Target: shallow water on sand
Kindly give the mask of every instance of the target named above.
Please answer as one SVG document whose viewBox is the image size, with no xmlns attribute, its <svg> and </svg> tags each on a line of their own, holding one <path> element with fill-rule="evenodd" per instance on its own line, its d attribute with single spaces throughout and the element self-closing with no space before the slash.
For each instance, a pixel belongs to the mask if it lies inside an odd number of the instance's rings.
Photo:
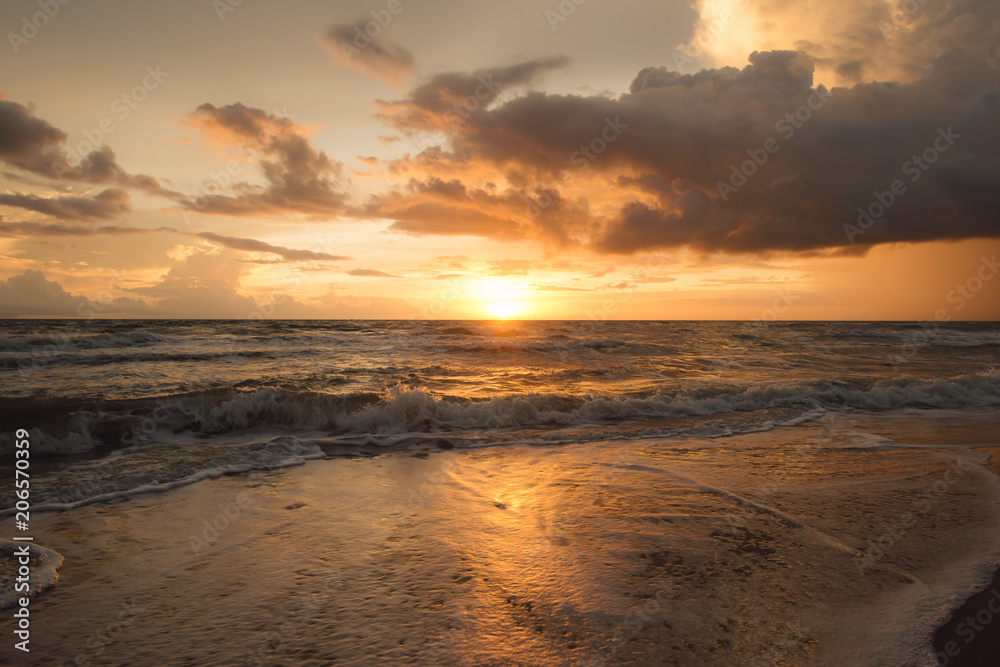
<svg viewBox="0 0 1000 667">
<path fill-rule="evenodd" d="M 993 442 L 998 419 L 991 410 L 914 411 L 893 415 L 853 412 L 795 426 L 724 438 L 649 438 L 551 446 L 526 445 L 321 461 L 299 468 L 226 477 L 160 494 L 41 515 L 34 524 L 66 559 L 58 585 L 32 603 L 39 646 L 31 658 L 67 664 L 80 655 L 99 664 L 305 664 L 586 665 L 590 664 L 829 665 L 931 664 L 930 634 L 952 607 L 986 579 L 1000 555 L 1000 480 L 983 466 L 988 457 L 972 448 Z"/>
</svg>

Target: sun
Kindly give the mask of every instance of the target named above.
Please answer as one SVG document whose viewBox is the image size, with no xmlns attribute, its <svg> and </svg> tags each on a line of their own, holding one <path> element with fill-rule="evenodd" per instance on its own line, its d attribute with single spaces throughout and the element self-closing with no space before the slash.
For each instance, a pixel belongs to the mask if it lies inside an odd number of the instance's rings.
<svg viewBox="0 0 1000 667">
<path fill-rule="evenodd" d="M 481 310 L 494 319 L 509 319 L 521 314 L 527 310 L 526 304 L 518 298 L 520 291 L 520 286 L 506 280 L 491 278 L 480 281 L 477 286 L 477 290 Z"/>
<path fill-rule="evenodd" d="M 492 316 L 498 319 L 508 319 L 522 312 L 523 308 L 522 304 L 515 301 L 498 301 L 486 305 L 485 308 Z"/>
</svg>

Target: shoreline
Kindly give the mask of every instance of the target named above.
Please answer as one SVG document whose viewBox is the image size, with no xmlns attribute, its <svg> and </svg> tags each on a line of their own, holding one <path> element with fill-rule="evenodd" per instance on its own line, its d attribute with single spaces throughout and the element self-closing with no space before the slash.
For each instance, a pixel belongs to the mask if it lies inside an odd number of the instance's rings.
<svg viewBox="0 0 1000 667">
<path fill-rule="evenodd" d="M 935 631 L 933 649 L 939 665 L 950 667 L 976 667 L 994 662 L 1000 653 L 1000 603 L 1000 564 L 993 574 L 991 581 L 987 586 L 970 597 L 954 610 L 948 620 Z M 1000 447 L 976 448 L 976 450 L 991 455 L 990 463 L 984 467 L 1000 476 Z"/>
<path fill-rule="evenodd" d="M 914 428 L 911 416 L 853 415 L 828 428 L 821 423 L 735 436 L 722 443 L 700 439 L 581 443 L 554 447 L 515 446 L 318 461 L 313 465 L 215 478 L 210 481 L 33 518 L 33 527 L 65 560 L 58 585 L 31 603 L 39 638 L 61 638 L 38 646 L 39 660 L 59 664 L 98 658 L 109 665 L 158 664 L 188 660 L 207 665 L 291 662 L 307 664 L 435 663 L 604 664 L 650 664 L 666 656 L 682 664 L 713 664 L 742 657 L 764 664 L 932 664 L 935 623 L 918 609 L 940 615 L 969 594 L 966 552 L 994 553 L 1000 510 L 992 502 L 968 503 L 967 498 L 997 498 L 996 477 L 983 469 L 987 454 L 971 452 L 962 493 L 939 493 L 913 540 L 899 541 L 883 563 L 876 559 L 859 573 L 856 545 L 892 522 L 943 472 L 949 450 L 870 447 L 874 431 L 906 440 L 940 441 L 945 428 L 979 444 L 989 439 L 979 423 L 958 430 L 948 414 Z M 904 563 L 939 592 L 909 585 L 893 564 Z M 821 438 L 826 446 L 817 451 L 803 446 Z M 13 654 L 9 646 L 0 646 L 0 663 Z M 178 633 L 191 639 L 178 648 Z"/>
</svg>

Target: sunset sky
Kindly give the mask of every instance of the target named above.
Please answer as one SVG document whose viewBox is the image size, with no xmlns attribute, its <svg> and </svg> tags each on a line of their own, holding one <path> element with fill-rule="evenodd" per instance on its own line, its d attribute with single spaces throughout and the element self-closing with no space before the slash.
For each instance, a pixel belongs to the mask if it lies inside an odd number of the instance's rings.
<svg viewBox="0 0 1000 667">
<path fill-rule="evenodd" d="M 824 1 L 722 0 L 679 1 L 525 0 L 476 4 L 454 0 L 291 1 L 241 0 L 9 0 L 0 5 L 0 281 L 0 317 L 754 319 L 1000 319 L 1000 127 L 1000 4 L 993 0 Z"/>
</svg>

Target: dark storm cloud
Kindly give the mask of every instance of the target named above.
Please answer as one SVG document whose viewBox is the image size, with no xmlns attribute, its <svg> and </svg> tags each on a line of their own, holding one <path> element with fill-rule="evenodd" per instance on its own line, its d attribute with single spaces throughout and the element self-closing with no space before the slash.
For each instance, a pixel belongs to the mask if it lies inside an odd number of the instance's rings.
<svg viewBox="0 0 1000 667">
<path fill-rule="evenodd" d="M 22 208 L 44 214 L 61 220 L 84 221 L 112 219 L 130 211 L 131 207 L 129 194 L 122 189 L 112 188 L 103 191 L 93 197 L 40 197 L 35 195 L 17 194 L 0 194 L 0 205 Z"/>
<path fill-rule="evenodd" d="M 238 103 L 220 107 L 203 103 L 190 117 L 190 123 L 198 129 L 206 140 L 224 146 L 243 150 L 258 158 L 258 165 L 268 185 L 262 187 L 240 182 L 233 187 L 234 195 L 210 194 L 178 199 L 188 209 L 208 214 L 219 214 L 232 216 L 302 214 L 315 219 L 328 219 L 344 212 L 346 195 L 340 190 L 342 165 L 310 145 L 304 129 L 287 119 Z"/>
<path fill-rule="evenodd" d="M 406 100 L 382 106 L 381 118 L 401 131 L 429 130 L 446 132 L 448 142 L 433 160 L 414 165 L 423 170 L 425 189 L 411 185 L 409 195 L 375 208 L 409 232 L 497 236 L 497 221 L 508 221 L 510 232 L 530 236 L 547 224 L 546 239 L 579 240 L 601 252 L 626 254 L 650 248 L 688 246 L 698 250 L 759 253 L 847 248 L 856 253 L 873 244 L 1000 236 L 1000 131 L 994 121 L 1000 108 L 1000 72 L 992 59 L 979 57 L 977 48 L 956 48 L 941 52 L 916 79 L 905 83 L 869 83 L 830 90 L 813 85 L 814 61 L 807 53 L 791 51 L 755 52 L 746 68 L 719 68 L 685 76 L 658 66 L 643 69 L 620 98 L 529 93 L 499 102 L 491 98 L 455 122 L 455 103 L 473 87 L 477 74 L 449 75 L 455 86 L 436 79 L 414 90 Z M 430 183 L 452 163 L 463 163 L 470 174 L 499 172 L 520 192 L 544 193 L 547 201 L 527 223 L 517 197 L 493 198 L 490 217 L 458 216 L 447 224 L 438 223 L 428 209 Z M 440 201 L 469 201 L 475 189 L 455 180 L 435 190 Z M 574 196 L 574 215 L 554 218 L 551 213 Z M 871 222 L 857 210 L 872 210 Z M 855 233 L 859 218 L 867 228 Z M 895 181 L 900 194 L 890 193 Z"/>
<path fill-rule="evenodd" d="M 470 119 L 484 119 L 487 110 L 502 92 L 535 82 L 547 71 L 566 66 L 570 61 L 562 56 L 534 60 L 510 66 L 467 72 L 454 72 L 438 74 L 413 90 L 406 100 L 394 102 L 379 101 L 380 110 L 378 116 L 403 131 L 440 130 L 461 133 L 466 121 Z"/>
</svg>

